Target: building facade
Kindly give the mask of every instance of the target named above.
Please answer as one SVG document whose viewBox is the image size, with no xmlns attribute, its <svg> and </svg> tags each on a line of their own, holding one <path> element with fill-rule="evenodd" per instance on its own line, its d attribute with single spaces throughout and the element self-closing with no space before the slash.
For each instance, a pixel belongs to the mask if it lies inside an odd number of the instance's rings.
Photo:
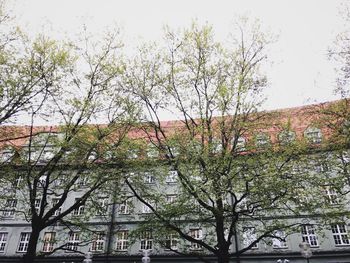
<svg viewBox="0 0 350 263">
<path fill-rule="evenodd" d="M 47 227 L 41 233 L 36 253 L 41 254 L 50 253 L 47 257 L 37 258 L 38 262 L 81 262 L 85 254 L 89 252 L 94 253 L 93 262 L 140 262 L 143 250 L 151 250 L 151 262 L 201 262 L 200 256 L 214 263 L 216 258 L 196 243 L 183 240 L 176 234 L 171 232 L 163 236 L 152 229 L 138 231 L 139 226 L 150 218 L 153 212 L 149 206 L 139 200 L 126 183 L 122 182 L 117 186 L 98 190 L 90 200 L 74 209 L 65 219 Z M 306 261 L 301 252 L 300 244 L 303 242 L 309 244 L 312 254 L 308 262 L 331 263 L 343 263 L 350 262 L 350 221 L 344 220 L 319 226 L 315 214 L 308 217 L 300 215 L 299 221 L 306 222 L 290 232 L 279 230 L 274 232 L 275 238 L 271 237 L 264 238 L 241 255 L 231 257 L 232 262 L 250 263 L 261 262 L 292 262 L 301 263 Z M 2 189 L 4 198 L 0 218 L 0 262 L 19 262 L 27 250 L 32 228 L 26 217 L 28 211 L 21 186 L 25 179 L 19 170 L 14 180 Z M 129 169 L 127 178 L 142 183 L 143 187 L 162 192 L 165 204 L 171 205 L 181 193 L 177 171 L 168 166 L 157 172 L 151 169 L 142 172 Z M 306 122 L 298 123 L 289 130 L 273 135 L 281 140 L 292 140 L 300 134 L 315 144 L 320 144 L 324 138 L 324 131 Z M 88 191 L 90 182 L 89 178 L 94 168 L 86 167 L 83 175 L 79 177 L 64 203 L 55 212 L 55 217 L 72 205 Z M 257 239 L 254 227 L 242 220 L 240 230 L 236 234 L 230 247 L 232 254 L 237 250 L 248 246 Z M 332 211 L 336 211 L 339 204 L 347 198 L 345 193 L 326 184 L 323 195 L 318 197 L 333 207 Z M 198 240 L 209 237 L 211 232 L 201 224 L 188 220 L 187 234 Z M 76 168 L 63 165 L 56 172 L 59 179 L 76 174 Z M 332 173 L 337 169 L 330 164 L 337 164 L 333 161 L 326 165 L 313 166 L 314 173 Z M 269 139 L 265 132 L 255 137 L 256 147 L 267 144 Z M 4 168 L 13 156 L 13 152 L 4 147 L 2 154 Z M 249 138 L 242 138 L 237 139 L 237 146 L 243 152 Z M 49 199 L 46 210 L 58 203 L 54 193 Z M 346 167 L 349 160 L 349 151 L 345 149 L 342 152 Z M 52 157 L 50 151 L 42 151 L 42 156 L 46 161 Z M 41 200 L 37 199 L 33 205 L 35 209 L 40 209 Z M 38 183 L 44 185 L 48 178 L 41 176 Z M 146 151 L 149 157 L 155 157 L 154 152 Z M 296 218 L 286 216 L 286 220 L 292 221 Z M 58 179 L 55 183 L 59 189 L 61 183 Z M 294 111 L 294 120 L 299 118 Z M 136 153 L 129 158 L 138 158 Z M 45 162 L 35 164 L 39 166 L 45 164 Z M 314 157 L 321 153 L 313 153 Z M 158 178 L 165 178 L 161 182 Z M 344 185 L 345 190 L 349 186 Z M 106 171 L 113 169 L 109 167 Z"/>
</svg>

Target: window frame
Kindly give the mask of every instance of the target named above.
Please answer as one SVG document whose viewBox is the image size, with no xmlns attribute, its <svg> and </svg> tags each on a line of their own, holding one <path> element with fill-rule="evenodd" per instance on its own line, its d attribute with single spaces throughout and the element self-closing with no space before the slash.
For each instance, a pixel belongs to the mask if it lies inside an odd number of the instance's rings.
<svg viewBox="0 0 350 263">
<path fill-rule="evenodd" d="M 83 216 L 85 213 L 85 204 L 83 204 L 81 205 L 72 211 L 72 215 L 75 216 Z M 75 198 L 75 204 L 79 199 L 81 198 Z"/>
<path fill-rule="evenodd" d="M 203 232 L 202 228 L 190 228 L 189 231 L 189 236 L 197 240 L 202 240 L 203 238 Z M 202 246 L 199 244 L 195 242 L 190 242 L 190 250 L 195 251 L 203 250 Z"/>
<path fill-rule="evenodd" d="M 305 224 L 307 225 L 302 225 L 301 228 L 302 242 L 305 242 L 309 244 L 311 248 L 315 248 L 320 246 L 319 245 L 318 236 L 317 235 L 315 226 L 311 224 Z"/>
<path fill-rule="evenodd" d="M 118 214 L 121 215 L 130 215 L 130 204 L 131 200 L 129 199 L 127 199 L 122 202 L 123 203 L 118 204 Z"/>
<path fill-rule="evenodd" d="M 165 182 L 169 184 L 173 184 L 177 183 L 177 179 L 178 173 L 176 170 L 169 170 L 165 180 Z"/>
<path fill-rule="evenodd" d="M 8 235 L 9 237 L 8 232 L 2 232 L 1 230 L 0 235 L 0 253 L 5 253 L 6 246 L 7 246 L 8 237 Z"/>
<path fill-rule="evenodd" d="M 179 246 L 179 235 L 176 233 L 170 233 L 166 235 L 165 244 L 165 250 L 169 250 L 171 251 L 175 250 L 175 251 L 179 249 L 178 244 Z"/>
<path fill-rule="evenodd" d="M 115 246 L 117 251 L 127 251 L 129 247 L 129 241 L 128 237 L 129 235 L 129 231 L 127 230 L 118 230 L 116 234 L 116 244 Z"/>
<path fill-rule="evenodd" d="M 79 246 L 80 242 L 80 232 L 74 231 L 70 231 L 68 234 L 68 241 L 66 245 L 66 252 L 73 252 L 78 251 Z"/>
<path fill-rule="evenodd" d="M 90 247 L 90 251 L 93 252 L 103 252 L 105 248 L 105 232 L 101 231 L 102 232 L 98 232 L 94 233 L 92 242 Z"/>
<path fill-rule="evenodd" d="M 331 230 L 335 246 L 350 246 L 350 242 L 349 235 L 346 224 L 335 224 L 331 225 Z M 342 231 L 343 228 L 344 230 L 344 232 L 340 232 Z M 337 242 L 341 242 L 339 243 L 337 245 Z M 336 232 L 334 231 L 335 229 L 336 231 Z"/>
<path fill-rule="evenodd" d="M 246 247 L 250 246 L 257 238 L 256 239 L 256 235 L 257 237 L 255 227 L 243 227 L 242 233 L 243 245 Z M 250 249 L 259 249 L 259 247 L 258 242 L 251 247 Z"/>
<path fill-rule="evenodd" d="M 272 241 L 272 247 L 275 249 L 287 249 L 288 247 L 287 240 L 283 241 L 277 238 L 273 238 Z M 277 237 L 283 238 L 283 236 L 285 240 L 286 238 L 286 236 L 284 231 L 282 230 L 276 230 L 275 232 L 274 230 L 274 235 Z"/>
<path fill-rule="evenodd" d="M 48 232 L 45 232 L 43 237 L 43 241 L 42 252 L 44 252 L 48 253 L 53 251 L 55 243 L 56 232 L 52 231 Z"/>
<path fill-rule="evenodd" d="M 21 232 L 17 248 L 17 252 L 20 253 L 26 253 L 28 248 L 31 232 Z"/>
<path fill-rule="evenodd" d="M 140 250 L 144 250 L 153 249 L 153 235 L 152 231 L 143 231 L 140 236 Z"/>
<path fill-rule="evenodd" d="M 6 217 L 13 217 L 15 214 L 18 202 L 19 201 L 15 198 L 8 198 L 6 201 L 5 205 L 5 209 L 2 212 L 3 216 Z"/>
</svg>

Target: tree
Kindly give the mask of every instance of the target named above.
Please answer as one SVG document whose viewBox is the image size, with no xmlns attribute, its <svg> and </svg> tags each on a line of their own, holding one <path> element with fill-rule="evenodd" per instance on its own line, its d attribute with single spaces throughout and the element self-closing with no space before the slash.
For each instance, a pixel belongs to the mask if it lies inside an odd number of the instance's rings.
<svg viewBox="0 0 350 263">
<path fill-rule="evenodd" d="M 24 256 L 24 262 L 29 263 L 34 261 L 41 232 L 48 227 L 59 223 L 70 227 L 75 226 L 84 227 L 84 220 L 75 220 L 71 217 L 76 211 L 80 211 L 84 205 L 92 205 L 93 201 L 97 199 L 99 191 L 103 189 L 107 193 L 109 182 L 113 181 L 113 190 L 116 191 L 119 183 L 119 168 L 122 164 L 119 150 L 130 127 L 136 109 L 118 83 L 118 79 L 123 70 L 123 64 L 118 53 L 121 46 L 117 33 L 110 33 L 99 43 L 92 43 L 89 38 L 85 38 L 84 49 L 79 48 L 70 44 L 61 49 L 58 42 L 42 37 L 35 41 L 33 47 L 34 53 L 30 55 L 33 61 L 38 61 L 39 67 L 47 60 L 58 60 L 62 66 L 48 68 L 47 73 L 50 78 L 44 78 L 43 82 L 49 81 L 55 88 L 55 92 L 39 93 L 46 98 L 41 101 L 40 106 L 27 111 L 31 119 L 31 125 L 27 128 L 17 128 L 16 136 L 1 138 L 5 143 L 16 145 L 17 151 L 9 161 L 3 163 L 2 168 L 3 173 L 2 178 L 6 178 L 7 183 L 16 180 L 15 191 L 10 191 L 5 195 L 4 212 L 16 213 L 18 217 L 23 216 L 31 225 L 32 230 L 30 235 L 27 252 Z M 57 124 L 53 126 L 34 126 L 40 117 Z M 81 191 L 81 196 L 70 203 L 66 203 L 73 191 Z M 59 249 L 70 249 L 66 243 L 44 254 L 50 254 Z M 15 199 L 18 203 L 17 210 L 10 202 Z M 101 119 L 105 120 L 105 124 L 94 124 Z M 28 71 L 26 77 L 31 78 L 32 72 Z M 103 209 L 100 204 L 94 209 Z M 109 166 L 104 163 L 108 158 Z M 65 209 L 61 208 L 65 203 Z M 84 190 L 79 189 L 84 186 Z"/>
<path fill-rule="evenodd" d="M 14 20 L 10 15 L 5 6 L 5 1 L 0 1 L 0 27 L 2 32 L 0 36 L 0 124 L 15 122 L 15 118 L 29 110 L 40 106 L 47 96 L 56 89 L 55 83 L 59 81 L 62 76 L 64 69 L 67 69 L 64 47 L 60 47 L 57 43 L 48 42 L 44 43 L 38 40 L 34 44 L 16 27 L 12 25 Z"/>
<path fill-rule="evenodd" d="M 291 131 L 288 115 L 258 111 L 263 101 L 262 91 L 266 85 L 266 78 L 261 72 L 261 68 L 267 57 L 265 53 L 269 40 L 259 29 L 257 25 L 249 32 L 242 26 L 238 27 L 238 38 L 234 38 L 229 48 L 215 41 L 211 27 L 194 25 L 189 29 L 177 33 L 166 31 L 167 46 L 163 49 L 145 46 L 127 70 L 123 84 L 137 96 L 144 109 L 142 129 L 146 138 L 144 143 L 159 152 L 159 159 L 149 158 L 139 165 L 139 173 L 125 180 L 131 191 L 150 212 L 139 231 L 155 229 L 153 237 L 171 249 L 171 238 L 185 240 L 189 246 L 182 245 L 180 253 L 197 254 L 203 261 L 211 262 L 202 255 L 209 253 L 215 256 L 218 262 L 228 262 L 233 257 L 239 262 L 240 255 L 262 242 L 283 241 L 288 233 L 295 232 L 302 223 L 296 216 L 306 218 L 320 206 L 331 209 L 320 196 L 325 191 L 320 186 L 320 181 L 327 181 L 310 170 L 307 153 L 309 144 L 305 140 L 295 137 Z M 167 179 L 164 175 L 168 169 L 175 171 L 179 188 L 168 201 L 164 190 L 167 186 Z M 147 179 L 151 173 L 160 183 L 156 186 L 145 187 L 142 175 L 146 172 Z M 163 122 L 164 111 L 170 112 L 173 121 Z M 313 186 L 313 194 L 304 190 Z M 243 233 L 244 245 L 239 244 Z"/>
</svg>

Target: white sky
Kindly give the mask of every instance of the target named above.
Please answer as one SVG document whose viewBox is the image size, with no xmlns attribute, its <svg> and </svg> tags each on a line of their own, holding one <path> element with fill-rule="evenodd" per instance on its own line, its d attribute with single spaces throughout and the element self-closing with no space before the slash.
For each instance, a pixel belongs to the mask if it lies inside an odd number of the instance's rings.
<svg viewBox="0 0 350 263">
<path fill-rule="evenodd" d="M 189 26 L 193 19 L 197 19 L 201 23 L 207 22 L 213 25 L 217 38 L 224 40 L 228 34 L 235 16 L 245 15 L 251 17 L 260 19 L 263 26 L 279 36 L 277 43 L 272 46 L 270 59 L 274 62 L 268 72 L 268 78 L 270 85 L 266 93 L 268 98 L 265 107 L 269 109 L 299 106 L 307 103 L 331 100 L 336 98 L 332 93 L 335 81 L 333 66 L 327 59 L 327 50 L 332 44 L 337 33 L 344 29 L 344 23 L 339 13 L 340 9 L 344 8 L 344 1 L 334 0 L 220 0 L 213 1 L 205 0 L 180 0 L 174 1 L 164 0 L 27 0 L 9 1 L 9 7 L 17 18 L 17 23 L 23 27 L 25 31 L 34 34 L 44 32 L 55 37 L 73 36 L 82 31 L 83 24 L 87 25 L 89 31 L 94 32 L 105 31 L 107 27 L 113 27 L 116 23 L 123 28 L 124 44 L 134 46 L 142 39 L 156 41 L 162 37 L 162 27 L 166 24 L 173 28 Z"/>
</svg>

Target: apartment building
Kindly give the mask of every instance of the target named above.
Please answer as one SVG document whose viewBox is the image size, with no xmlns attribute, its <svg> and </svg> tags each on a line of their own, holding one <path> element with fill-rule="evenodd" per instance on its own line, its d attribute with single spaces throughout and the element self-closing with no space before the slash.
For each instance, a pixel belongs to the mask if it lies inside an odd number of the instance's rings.
<svg viewBox="0 0 350 263">
<path fill-rule="evenodd" d="M 152 222 L 145 228 L 139 227 L 153 218 L 154 210 L 166 205 L 170 209 L 184 194 L 177 169 L 165 163 L 159 166 L 133 170 L 132 161 L 141 158 L 138 152 L 131 151 L 129 157 L 130 162 L 127 169 L 121 169 L 119 185 L 108 185 L 99 189 L 81 205 L 75 207 L 68 215 L 41 231 L 37 251 L 38 255 L 51 254 L 42 258 L 38 258 L 38 262 L 81 262 L 85 254 L 89 252 L 93 253 L 93 262 L 140 262 L 143 250 L 151 250 L 151 262 L 201 262 L 201 258 L 216 263 L 216 257 L 198 243 L 185 240 L 178 233 L 171 231 L 167 233 L 161 232 L 157 226 L 152 227 Z M 273 236 L 267 236 L 255 243 L 258 237 L 258 229 L 247 219 L 238 220 L 238 225 L 229 248 L 231 262 L 251 263 L 256 262 L 306 262 L 300 247 L 301 242 L 307 243 L 311 252 L 309 262 L 331 263 L 350 262 L 350 222 L 345 214 L 337 221 L 329 220 L 329 224 L 320 224 L 317 214 L 309 215 L 301 214 L 297 217 L 290 214 L 283 215 L 267 213 L 264 217 L 265 222 L 272 221 L 276 218 L 299 223 L 294 228 L 273 230 Z M 26 197 L 25 191 L 21 188 L 27 178 L 20 173 L 26 172 L 24 167 L 9 165 L 16 153 L 8 147 L 4 147 L 2 151 L 3 169 L 16 169 L 16 178 L 2 188 L 3 195 L 0 219 L 0 262 L 19 262 L 27 250 L 32 228 L 27 216 L 31 214 Z M 249 143 L 261 148 L 275 140 L 290 142 L 301 136 L 314 145 L 321 145 L 328 133 L 322 127 L 318 127 L 299 112 L 304 108 L 282 110 L 284 114 L 292 117 L 288 120 L 292 123 L 287 130 L 274 130 L 269 133 L 262 132 L 252 136 L 236 138 L 236 148 L 244 155 Z M 90 177 L 103 173 L 112 173 L 114 165 L 106 165 L 105 161 L 97 161 L 93 165 L 80 168 L 79 175 L 63 204 L 51 216 L 57 216 L 79 201 L 89 189 L 91 182 Z M 184 216 L 179 219 L 185 233 L 196 240 L 203 240 L 208 243 L 215 242 L 212 237 L 212 229 L 208 228 L 211 219 L 203 223 Z M 325 185 L 319 203 L 325 203 L 335 214 L 341 203 L 346 206 L 348 186 L 344 184 L 344 192 L 331 185 Z M 311 167 L 313 175 L 324 173 L 333 178 L 339 171 L 339 164 L 348 167 L 349 153 L 348 149 L 341 149 L 343 164 L 337 158 Z M 55 168 L 56 179 L 51 184 L 59 189 L 64 183 L 64 179 L 78 174 L 76 166 L 62 164 Z M 33 206 L 37 211 L 55 206 L 60 201 L 56 194 L 51 194 L 44 207 L 40 198 L 35 199 Z M 46 143 L 40 151 L 41 162 L 36 162 L 37 170 L 54 156 L 50 144 Z M 195 200 L 184 200 L 189 204 L 193 203 L 193 214 L 204 213 Z M 325 150 L 318 150 L 309 154 L 313 162 L 325 154 Z M 142 193 L 145 189 L 156 195 L 152 197 L 148 196 L 143 197 L 147 202 L 140 200 L 135 192 Z M 150 147 L 143 151 L 145 156 L 158 159 L 158 154 Z M 37 182 L 39 191 L 48 182 L 44 174 Z M 240 255 L 234 254 L 239 250 L 252 245 L 249 249 Z M 232 207 L 232 199 L 227 198 L 223 206 Z M 90 152 L 91 160 L 99 159 L 95 152 Z M 22 140 L 21 148 L 27 147 L 26 140 Z M 333 152 L 327 149 L 327 156 L 333 156 Z M 130 189 L 130 184 L 136 184 L 135 189 Z M 314 189 L 305 189 L 311 193 Z M 334 153 L 341 153 L 337 148 Z"/>
</svg>

